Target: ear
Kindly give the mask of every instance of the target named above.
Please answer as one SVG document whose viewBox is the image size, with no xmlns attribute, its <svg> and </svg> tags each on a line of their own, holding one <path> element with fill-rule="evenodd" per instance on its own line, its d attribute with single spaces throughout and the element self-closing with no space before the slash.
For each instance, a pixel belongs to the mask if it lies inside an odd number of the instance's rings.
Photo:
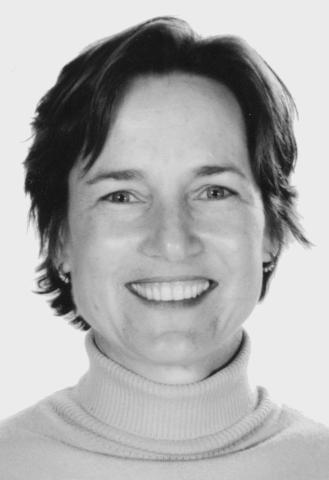
<svg viewBox="0 0 329 480">
<path fill-rule="evenodd" d="M 263 242 L 263 248 L 262 257 L 263 263 L 271 262 L 278 254 L 280 250 L 280 244 L 278 240 L 279 239 L 273 238 L 270 234 L 268 227 L 267 226 L 264 233 Z"/>
<path fill-rule="evenodd" d="M 69 232 L 67 226 L 63 225 L 60 229 L 58 236 L 53 262 L 57 269 L 60 267 L 63 273 L 71 273 L 71 244 Z"/>
</svg>

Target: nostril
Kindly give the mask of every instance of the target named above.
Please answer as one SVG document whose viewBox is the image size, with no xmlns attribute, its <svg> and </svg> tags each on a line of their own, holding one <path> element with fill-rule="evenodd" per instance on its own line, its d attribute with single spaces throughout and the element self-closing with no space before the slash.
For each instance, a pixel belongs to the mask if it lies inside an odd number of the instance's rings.
<svg viewBox="0 0 329 480">
<path fill-rule="evenodd" d="M 190 257 L 200 254 L 203 250 L 203 245 L 201 240 L 195 235 L 186 229 L 170 226 L 170 228 L 164 228 L 156 229 L 149 233 L 142 243 L 141 246 L 141 251 L 146 255 L 152 257 L 161 257 L 170 262 L 181 262 Z"/>
</svg>

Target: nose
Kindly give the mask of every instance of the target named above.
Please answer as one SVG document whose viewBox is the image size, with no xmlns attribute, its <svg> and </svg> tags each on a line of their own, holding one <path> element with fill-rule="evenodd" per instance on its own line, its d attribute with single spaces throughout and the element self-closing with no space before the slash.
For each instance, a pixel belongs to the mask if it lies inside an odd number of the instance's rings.
<svg viewBox="0 0 329 480">
<path fill-rule="evenodd" d="M 188 216 L 186 212 L 179 208 L 171 206 L 171 207 L 155 212 L 149 226 L 147 234 L 141 246 L 141 251 L 146 255 L 152 257 L 157 257 L 162 258 L 169 262 L 173 263 L 186 261 L 191 257 L 198 255 L 203 251 L 203 245 L 201 239 L 193 230 L 193 219 Z"/>
</svg>

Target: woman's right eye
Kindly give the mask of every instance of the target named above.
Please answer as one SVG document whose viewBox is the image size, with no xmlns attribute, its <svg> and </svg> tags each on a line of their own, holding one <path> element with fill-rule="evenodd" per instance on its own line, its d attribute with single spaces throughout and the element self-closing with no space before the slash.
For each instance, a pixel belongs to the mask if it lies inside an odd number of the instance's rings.
<svg viewBox="0 0 329 480">
<path fill-rule="evenodd" d="M 138 201 L 135 196 L 131 193 L 126 191 L 117 191 L 106 195 L 106 196 L 102 197 L 102 200 L 104 200 L 108 201 L 112 203 L 117 203 L 121 204 L 126 203 L 137 203 Z"/>
</svg>

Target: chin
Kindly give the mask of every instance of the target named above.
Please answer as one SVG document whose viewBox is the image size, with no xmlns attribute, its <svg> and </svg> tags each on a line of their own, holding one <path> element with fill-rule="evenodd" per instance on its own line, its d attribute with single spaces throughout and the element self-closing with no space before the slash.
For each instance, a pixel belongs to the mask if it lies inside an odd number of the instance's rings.
<svg viewBox="0 0 329 480">
<path fill-rule="evenodd" d="M 143 356 L 147 355 L 150 359 L 158 363 L 171 364 L 175 364 L 178 362 L 189 362 L 195 357 L 197 352 L 200 352 L 200 348 L 196 344 L 196 340 L 192 338 L 190 333 L 182 332 L 175 332 L 171 331 L 169 332 L 163 333 L 158 337 L 154 339 L 149 347 L 145 346 L 142 352 Z"/>
</svg>

